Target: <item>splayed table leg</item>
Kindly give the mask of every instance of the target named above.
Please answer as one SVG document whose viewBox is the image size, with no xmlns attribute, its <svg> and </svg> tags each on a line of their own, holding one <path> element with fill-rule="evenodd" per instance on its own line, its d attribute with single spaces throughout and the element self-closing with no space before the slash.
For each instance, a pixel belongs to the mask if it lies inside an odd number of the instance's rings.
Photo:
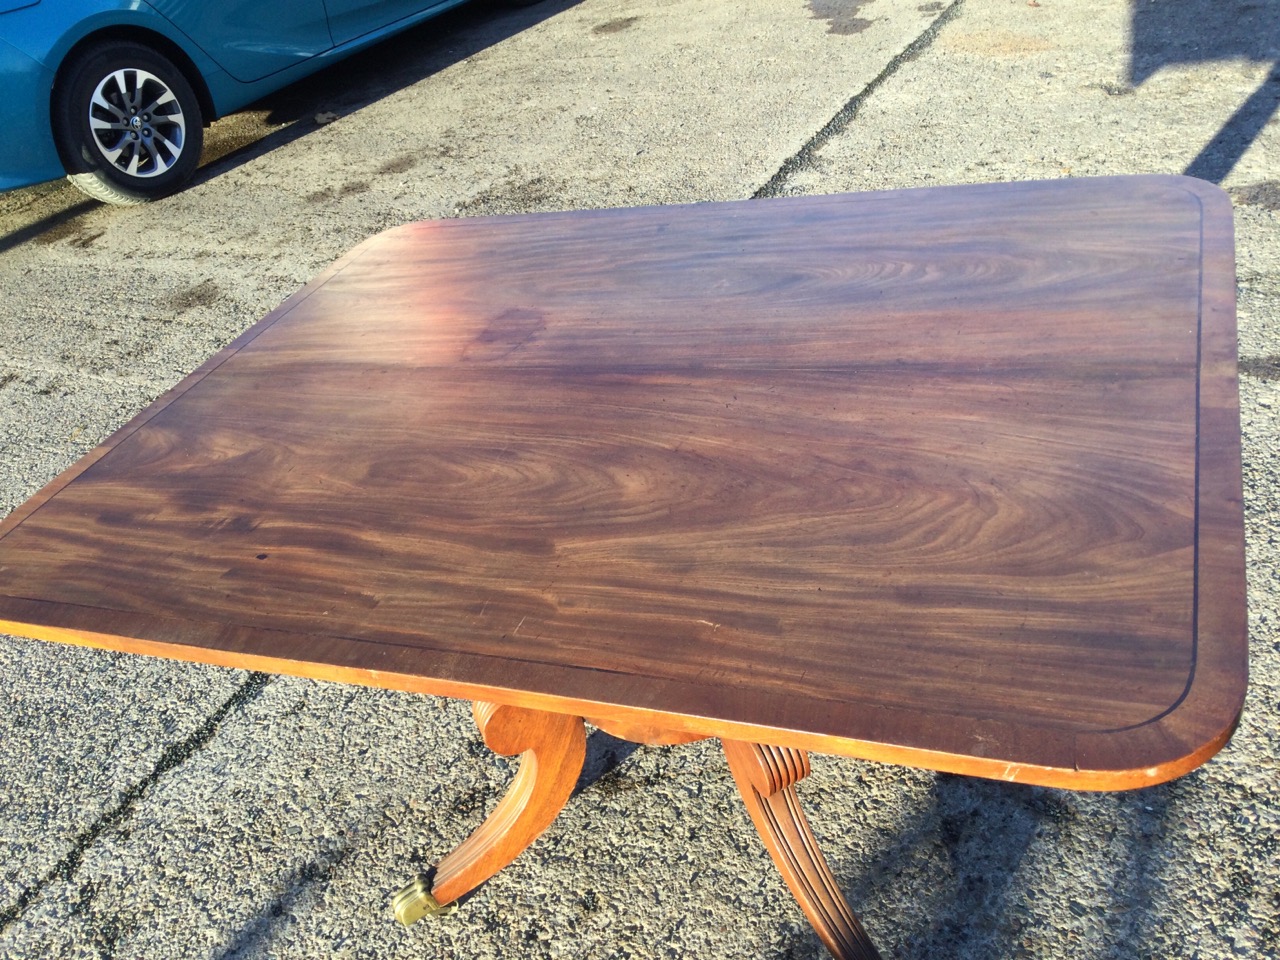
<svg viewBox="0 0 1280 960">
<path fill-rule="evenodd" d="M 732 773 L 752 819 L 778 869 L 822 941 L 838 960 L 881 960 L 877 950 L 847 904 L 819 848 L 799 802 L 794 785 L 810 773 L 808 754 L 800 750 L 726 740 L 721 742 Z"/>
<path fill-rule="evenodd" d="M 521 755 L 520 767 L 505 796 L 477 830 L 438 864 L 430 875 L 418 877 L 398 893 L 393 902 L 397 918 L 407 926 L 442 909 L 491 878 L 527 848 L 555 819 L 569 798 L 584 764 L 585 754 L 585 730 L 582 718 L 517 707 L 478 702 L 473 704 L 473 714 L 487 746 L 505 756 Z"/>
</svg>

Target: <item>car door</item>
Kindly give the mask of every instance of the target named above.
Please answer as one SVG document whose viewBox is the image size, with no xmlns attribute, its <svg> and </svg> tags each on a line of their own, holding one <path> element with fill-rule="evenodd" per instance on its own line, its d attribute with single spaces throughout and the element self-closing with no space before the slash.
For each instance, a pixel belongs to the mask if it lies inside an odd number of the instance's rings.
<svg viewBox="0 0 1280 960">
<path fill-rule="evenodd" d="M 333 41 L 329 31 L 324 0 L 150 0 L 151 5 L 187 35 L 237 81 L 251 82 L 300 63 L 331 48 Z"/>
<path fill-rule="evenodd" d="M 324 0 L 328 11 L 331 33 L 335 44 L 340 44 L 357 38 L 406 17 L 439 5 L 445 0 Z"/>
</svg>

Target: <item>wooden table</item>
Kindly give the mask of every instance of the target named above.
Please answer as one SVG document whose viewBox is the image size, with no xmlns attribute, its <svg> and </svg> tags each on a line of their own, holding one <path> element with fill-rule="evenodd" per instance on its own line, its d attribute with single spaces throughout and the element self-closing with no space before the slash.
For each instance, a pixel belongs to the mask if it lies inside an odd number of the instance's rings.
<svg viewBox="0 0 1280 960">
<path fill-rule="evenodd" d="M 508 794 L 474 835 L 396 899 L 405 922 L 472 890 L 519 854 L 562 809 L 584 762 L 584 720 L 628 740 L 670 744 L 717 736 L 763 841 L 819 934 L 838 957 L 876 956 L 817 849 L 794 793 L 812 750 L 1013 781 L 1092 790 L 1146 786 L 1188 772 L 1223 746 L 1238 720 L 1247 676 L 1231 206 L 1219 189 L 1186 178 L 1141 176 L 410 224 L 365 242 L 159 400 L 0 524 L 0 630 L 72 643 L 470 699 L 487 744 L 524 760 Z"/>
</svg>

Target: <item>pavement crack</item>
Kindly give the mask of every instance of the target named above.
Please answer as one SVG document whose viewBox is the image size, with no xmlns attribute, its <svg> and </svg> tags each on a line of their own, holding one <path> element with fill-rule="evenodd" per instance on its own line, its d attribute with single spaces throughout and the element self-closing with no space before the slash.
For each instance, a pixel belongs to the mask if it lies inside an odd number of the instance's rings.
<svg viewBox="0 0 1280 960">
<path fill-rule="evenodd" d="M 127 791 L 114 808 L 101 816 L 78 836 L 67 854 L 35 885 L 24 890 L 14 903 L 0 911 L 0 934 L 24 915 L 33 902 L 55 881 L 69 882 L 80 866 L 86 852 L 104 832 L 122 823 L 130 816 L 136 803 L 165 774 L 183 763 L 210 742 L 227 716 L 234 710 L 254 701 L 272 678 L 269 674 L 254 672 L 225 702 L 185 739 L 168 747 L 161 756 L 150 774 Z"/>
<path fill-rule="evenodd" d="M 943 27 L 958 16 L 965 0 L 952 0 L 949 6 L 939 14 L 922 33 L 887 64 L 882 71 L 844 105 L 822 128 L 793 155 L 784 162 L 770 179 L 753 194 L 753 200 L 783 195 L 788 180 L 798 172 L 812 166 L 818 153 L 826 143 L 849 127 L 864 102 L 905 64 L 915 59 L 933 43 Z"/>
</svg>

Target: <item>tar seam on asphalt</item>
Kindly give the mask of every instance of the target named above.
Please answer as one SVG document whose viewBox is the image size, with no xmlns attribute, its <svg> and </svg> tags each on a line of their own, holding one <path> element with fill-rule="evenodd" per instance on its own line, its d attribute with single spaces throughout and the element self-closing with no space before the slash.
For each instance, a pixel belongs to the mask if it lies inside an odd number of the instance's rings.
<svg viewBox="0 0 1280 960">
<path fill-rule="evenodd" d="M 14 904 L 0 911 L 0 934 L 21 917 L 32 903 L 56 880 L 69 881 L 79 867 L 85 853 L 103 832 L 120 824 L 128 818 L 136 801 L 166 773 L 184 762 L 211 740 L 224 720 L 231 711 L 256 699 L 272 677 L 268 674 L 255 672 L 212 714 L 186 739 L 167 748 L 150 774 L 126 792 L 114 809 L 104 814 L 75 840 L 70 851 L 34 886 L 23 891 Z"/>
<path fill-rule="evenodd" d="M 1253 377 L 1265 381 L 1275 381 L 1280 380 L 1280 355 L 1270 355 L 1258 357 L 1241 357 L 1238 362 L 1240 374 Z"/>
<path fill-rule="evenodd" d="M 903 65 L 913 60 L 932 44 L 943 27 L 958 16 L 965 0 L 954 1 L 936 18 L 924 32 L 888 63 L 880 73 L 852 98 L 798 151 L 784 162 L 775 174 L 753 196 L 754 200 L 782 195 L 786 182 L 796 173 L 813 165 L 817 153 L 828 141 L 848 128 L 864 101 L 868 98 Z"/>
</svg>

